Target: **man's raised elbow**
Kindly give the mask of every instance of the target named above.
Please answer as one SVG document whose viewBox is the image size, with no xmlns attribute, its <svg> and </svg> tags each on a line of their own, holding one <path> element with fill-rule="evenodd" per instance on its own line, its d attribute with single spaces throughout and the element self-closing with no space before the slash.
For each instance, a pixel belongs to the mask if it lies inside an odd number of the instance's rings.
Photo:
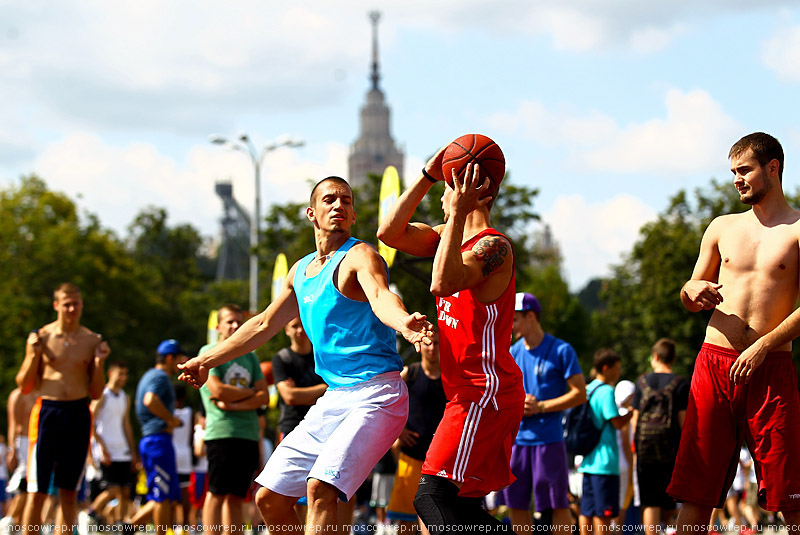
<svg viewBox="0 0 800 535">
<path fill-rule="evenodd" d="M 431 283 L 430 290 L 431 294 L 436 297 L 448 297 L 452 295 L 456 290 L 451 289 L 449 285 L 444 281 L 434 281 Z"/>
<path fill-rule="evenodd" d="M 378 229 L 377 234 L 377 238 L 386 245 L 391 247 L 395 247 L 395 239 L 396 237 L 392 235 L 391 228 L 386 225 L 381 225 Z"/>
<path fill-rule="evenodd" d="M 21 374 L 17 374 L 15 377 L 15 381 L 17 385 L 20 389 L 22 395 L 26 395 L 33 391 L 34 387 L 34 381 L 30 380 L 26 382 L 25 380 L 25 376 Z"/>
</svg>

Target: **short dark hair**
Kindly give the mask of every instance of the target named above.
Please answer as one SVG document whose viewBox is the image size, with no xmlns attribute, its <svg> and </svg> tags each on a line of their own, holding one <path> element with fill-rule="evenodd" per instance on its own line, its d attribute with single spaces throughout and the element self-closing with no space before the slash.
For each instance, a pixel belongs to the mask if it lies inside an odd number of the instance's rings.
<svg viewBox="0 0 800 535">
<path fill-rule="evenodd" d="M 108 370 L 115 369 L 115 368 L 120 369 L 129 369 L 129 365 L 124 361 L 120 360 L 116 360 L 111 362 L 110 362 L 108 366 Z"/>
<path fill-rule="evenodd" d="M 243 311 L 241 307 L 237 305 L 232 303 L 227 304 L 223 305 L 219 308 L 217 312 L 218 316 L 221 316 L 224 311 L 229 311 L 237 314 L 244 315 Z"/>
<path fill-rule="evenodd" d="M 536 318 L 539 323 L 541 323 L 541 311 L 535 310 L 522 310 L 524 311 L 520 311 L 523 315 L 528 314 L 533 314 Z"/>
<path fill-rule="evenodd" d="M 774 159 L 779 161 L 779 180 L 782 184 L 782 178 L 784 166 L 784 152 L 780 143 L 776 138 L 768 134 L 761 132 L 756 132 L 743 137 L 732 146 L 729 152 L 729 159 L 738 156 L 751 149 L 755 157 L 761 166 L 765 166 Z"/>
<path fill-rule="evenodd" d="M 340 177 L 336 176 L 329 176 L 324 178 L 315 184 L 315 185 L 312 189 L 310 196 L 310 204 L 313 208 L 316 200 L 316 193 L 319 186 L 328 181 L 331 181 L 347 186 L 350 190 L 352 194 L 352 188 L 348 182 L 344 179 Z"/>
<path fill-rule="evenodd" d="M 672 364 L 675 359 L 675 347 L 676 345 L 674 341 L 665 337 L 656 341 L 651 350 L 651 355 L 656 355 L 661 363 L 668 365 Z"/>
<path fill-rule="evenodd" d="M 601 348 L 594 353 L 593 364 L 597 373 L 602 373 L 604 367 L 610 367 L 621 361 L 620 355 L 612 349 L 608 348 Z"/>
<path fill-rule="evenodd" d="M 73 283 L 69 282 L 63 282 L 54 290 L 53 295 L 53 300 L 58 300 L 58 294 L 67 294 L 65 295 L 74 294 L 81 294 L 81 291 L 79 287 Z"/>
</svg>

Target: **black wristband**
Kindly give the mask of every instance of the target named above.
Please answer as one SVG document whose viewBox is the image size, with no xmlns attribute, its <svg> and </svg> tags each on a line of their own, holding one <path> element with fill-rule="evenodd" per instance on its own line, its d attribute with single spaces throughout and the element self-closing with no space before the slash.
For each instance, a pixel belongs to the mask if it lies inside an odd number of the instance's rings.
<svg viewBox="0 0 800 535">
<path fill-rule="evenodd" d="M 438 181 L 428 173 L 424 166 L 422 169 L 422 173 L 425 178 L 432 183 L 437 183 Z"/>
</svg>

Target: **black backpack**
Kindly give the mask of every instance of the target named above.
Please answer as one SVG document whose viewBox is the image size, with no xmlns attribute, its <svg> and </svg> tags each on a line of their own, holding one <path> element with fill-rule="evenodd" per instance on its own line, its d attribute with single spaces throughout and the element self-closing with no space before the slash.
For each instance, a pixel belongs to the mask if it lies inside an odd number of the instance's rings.
<svg viewBox="0 0 800 535">
<path fill-rule="evenodd" d="M 674 462 L 677 453 L 680 437 L 673 419 L 674 412 L 673 407 L 676 389 L 681 380 L 679 376 L 674 377 L 667 386 L 660 390 L 649 386 L 643 374 L 637 381 L 639 387 L 642 392 L 634 440 L 637 455 L 642 461 L 656 463 L 667 463 Z"/>
<path fill-rule="evenodd" d="M 587 401 L 582 404 L 565 411 L 564 424 L 564 430 L 565 444 L 568 455 L 573 456 L 579 455 L 585 456 L 592 452 L 597 446 L 600 440 L 602 431 L 605 423 L 599 428 L 595 425 L 590 402 L 592 395 L 606 384 L 600 384 L 588 393 Z"/>
</svg>

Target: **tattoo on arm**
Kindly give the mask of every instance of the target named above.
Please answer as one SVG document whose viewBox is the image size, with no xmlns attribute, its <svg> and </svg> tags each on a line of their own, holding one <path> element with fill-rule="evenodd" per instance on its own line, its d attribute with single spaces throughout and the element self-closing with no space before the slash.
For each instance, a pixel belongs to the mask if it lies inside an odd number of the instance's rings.
<svg viewBox="0 0 800 535">
<path fill-rule="evenodd" d="M 508 246 L 506 241 L 496 236 L 492 236 L 480 240 L 473 249 L 473 253 L 476 260 L 483 262 L 482 272 L 485 278 L 498 268 L 503 265 L 505 258 L 508 254 Z"/>
</svg>

